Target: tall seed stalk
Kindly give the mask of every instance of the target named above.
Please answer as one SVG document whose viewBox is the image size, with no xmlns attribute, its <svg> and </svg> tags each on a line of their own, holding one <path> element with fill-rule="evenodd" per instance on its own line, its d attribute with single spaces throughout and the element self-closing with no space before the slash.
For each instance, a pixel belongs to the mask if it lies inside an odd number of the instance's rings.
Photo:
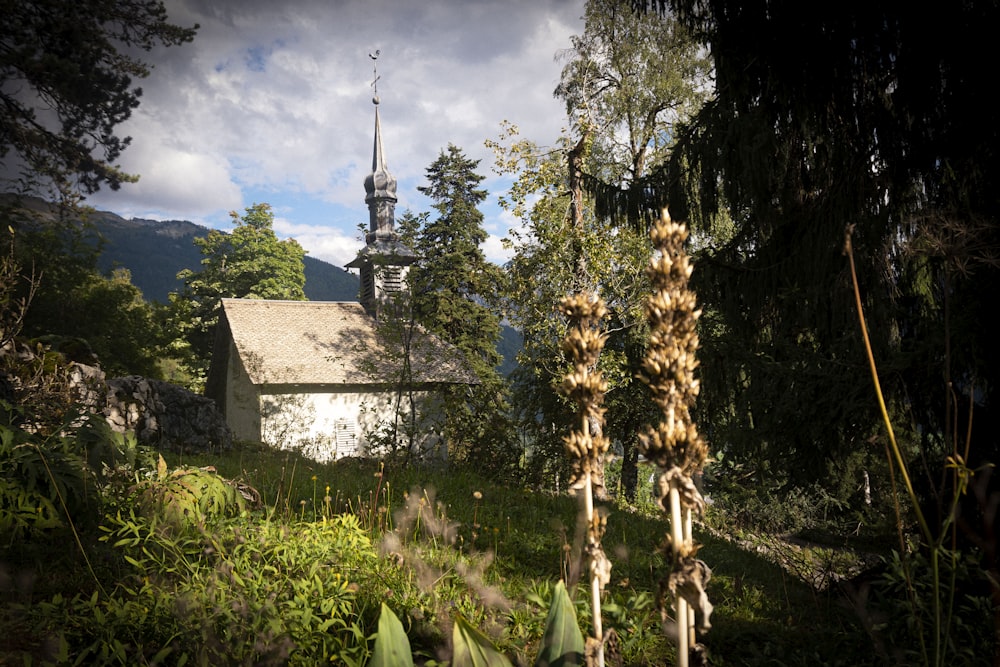
<svg viewBox="0 0 1000 667">
<path fill-rule="evenodd" d="M 971 442 L 971 417 L 965 445 L 965 457 L 959 453 L 957 436 L 948 432 L 953 428 L 946 426 L 946 439 L 953 444 L 953 451 L 946 459 L 946 468 L 953 470 L 955 485 L 948 509 L 941 526 L 933 529 L 921 506 L 920 499 L 914 487 L 902 449 L 896 438 L 881 385 L 864 311 L 852 245 L 853 223 L 846 228 L 844 252 L 848 259 L 853 290 L 862 338 L 880 413 L 889 439 L 885 446 L 892 483 L 892 495 L 895 507 L 900 546 L 900 559 L 903 569 L 910 607 L 924 663 L 938 667 L 947 663 L 949 651 L 953 648 L 950 639 L 956 593 L 955 579 L 958 561 L 962 554 L 957 548 L 947 549 L 945 543 L 956 522 L 958 503 L 969 487 L 977 471 L 970 469 L 967 464 Z M 899 497 L 895 482 L 894 469 L 899 471 L 920 530 L 920 534 L 929 552 L 929 563 L 932 577 L 930 594 L 933 657 L 929 655 L 921 618 L 926 608 L 926 602 L 920 598 L 909 564 L 912 557 L 905 547 Z M 942 582 L 942 556 L 950 560 L 951 582 Z M 946 413 L 950 424 L 951 400 L 949 396 Z M 949 314 L 945 311 L 945 326 L 947 331 Z M 949 353 L 946 346 L 946 364 Z"/>
<path fill-rule="evenodd" d="M 663 413 L 663 421 L 640 436 L 640 452 L 660 468 L 655 494 L 660 506 L 670 517 L 671 532 L 664 539 L 664 550 L 671 564 L 671 570 L 661 583 L 658 599 L 665 631 L 676 636 L 679 666 L 686 667 L 691 659 L 696 665 L 704 661 L 704 648 L 695 642 L 695 609 L 701 620 L 698 629 L 703 632 L 709 630 L 712 608 L 704 589 L 712 572 L 704 562 L 695 558 L 698 548 L 692 537 L 692 515 L 703 513 L 704 501 L 692 478 L 702 470 L 707 456 L 707 447 L 691 418 L 690 411 L 699 392 L 699 382 L 693 376 L 698 364 L 696 355 L 699 342 L 695 327 L 701 311 L 696 309 L 696 295 L 687 287 L 693 268 L 683 248 L 689 232 L 684 224 L 672 222 L 665 208 L 650 234 L 655 252 L 648 269 L 652 290 L 645 309 L 650 326 L 650 339 L 640 378 L 650 387 L 655 401 Z M 675 622 L 669 622 L 667 598 L 674 600 Z"/>
<path fill-rule="evenodd" d="M 603 459 L 609 447 L 609 440 L 603 435 L 604 411 L 602 405 L 607 385 L 596 365 L 606 339 L 599 329 L 599 323 L 607 312 L 604 303 L 601 299 L 582 293 L 563 299 L 558 310 L 569 320 L 569 330 L 561 348 L 573 366 L 571 371 L 564 377 L 562 392 L 577 404 L 578 429 L 571 432 L 564 440 L 566 451 L 572 462 L 573 470 L 570 487 L 582 495 L 586 532 L 584 550 L 589 574 L 594 636 L 587 639 L 587 653 L 599 667 L 604 666 L 604 637 L 601 614 L 601 594 L 610 580 L 611 563 L 604 552 L 601 542 L 606 526 L 606 513 L 595 508 L 594 501 L 595 493 L 603 495 L 604 479 Z"/>
</svg>

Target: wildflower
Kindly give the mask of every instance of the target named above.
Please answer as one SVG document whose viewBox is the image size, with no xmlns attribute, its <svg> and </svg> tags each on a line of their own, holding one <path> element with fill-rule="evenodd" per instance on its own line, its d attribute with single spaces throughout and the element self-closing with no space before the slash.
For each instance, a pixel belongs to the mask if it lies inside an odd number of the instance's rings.
<svg viewBox="0 0 1000 667">
<path fill-rule="evenodd" d="M 664 550 L 672 562 L 672 570 L 661 584 L 661 595 L 668 592 L 675 597 L 676 625 L 679 664 L 686 667 L 690 655 L 699 652 L 693 628 L 689 628 L 688 607 L 698 610 L 700 618 L 699 631 L 707 631 L 712 608 L 704 589 L 712 570 L 694 557 L 699 547 L 691 540 L 691 513 L 701 514 L 704 502 L 691 477 L 703 468 L 708 450 L 689 413 L 700 388 L 693 374 L 698 365 L 696 354 L 698 346 L 696 324 L 701 312 L 695 308 L 697 299 L 687 285 L 693 269 L 683 248 L 688 234 L 686 226 L 671 221 L 666 210 L 649 234 L 657 253 L 647 270 L 654 291 L 645 305 L 650 327 L 649 347 L 639 377 L 648 385 L 664 416 L 661 422 L 640 436 L 640 452 L 660 468 L 656 489 L 658 504 L 670 515 L 671 533 L 666 537 Z M 665 624 L 668 604 L 660 599 L 661 611 Z"/>
<path fill-rule="evenodd" d="M 579 427 L 564 438 L 564 447 L 571 460 L 573 471 L 569 486 L 581 494 L 587 535 L 583 550 L 590 574 L 593 630 L 598 646 L 597 664 L 603 664 L 602 626 L 600 596 L 610 578 L 611 564 L 604 553 L 601 543 L 606 524 L 600 513 L 595 513 L 593 498 L 605 498 L 604 477 L 604 457 L 611 443 L 603 436 L 604 412 L 603 404 L 607 383 L 596 366 L 607 336 L 599 331 L 600 320 L 606 315 L 606 308 L 602 299 L 581 293 L 562 300 L 558 310 L 569 319 L 569 330 L 562 344 L 562 348 L 572 366 L 562 382 L 562 393 L 578 406 L 577 417 Z"/>
</svg>

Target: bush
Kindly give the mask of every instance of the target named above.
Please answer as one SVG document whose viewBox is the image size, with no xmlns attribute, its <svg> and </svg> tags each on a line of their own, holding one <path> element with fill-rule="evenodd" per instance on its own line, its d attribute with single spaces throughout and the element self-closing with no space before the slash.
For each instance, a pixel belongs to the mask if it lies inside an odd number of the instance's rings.
<svg viewBox="0 0 1000 667">
<path fill-rule="evenodd" d="M 362 665 L 369 653 L 367 638 L 375 628 L 379 601 L 359 594 L 363 587 L 357 582 L 384 575 L 373 545 L 353 515 L 340 515 L 323 522 L 282 525 L 270 522 L 251 522 L 243 518 L 213 520 L 164 531 L 160 519 L 132 513 L 107 519 L 104 540 L 110 543 L 128 567 L 116 588 L 107 596 L 59 597 L 23 610 L 32 619 L 39 644 L 57 647 L 47 659 L 58 662 L 61 656 L 74 656 L 78 664 L 144 664 L 167 660 L 172 664 L 309 665 L 327 662 Z M 384 591 L 369 584 L 367 590 Z"/>
<path fill-rule="evenodd" d="M 873 641 L 875 649 L 887 664 L 930 664 L 929 651 L 934 649 L 933 639 L 938 632 L 947 633 L 942 639 L 950 665 L 980 665 L 994 653 L 994 615 L 989 593 L 988 575 L 974 557 L 939 547 L 940 581 L 948 583 L 936 589 L 932 580 L 934 573 L 925 553 L 921 551 L 910 553 L 902 557 L 895 550 L 887 561 L 881 576 L 872 587 L 872 594 L 861 610 L 862 620 Z M 947 624 L 936 625 L 932 610 L 932 598 L 939 594 L 948 613 Z"/>
<path fill-rule="evenodd" d="M 114 502 L 117 488 L 134 480 L 135 471 L 152 460 L 149 451 L 139 446 L 133 436 L 114 433 L 100 415 L 87 415 L 80 421 L 55 434 L 45 435 L 16 427 L 0 425 L 0 535 L 8 543 L 46 529 L 62 526 L 67 521 L 76 522 L 84 520 L 92 526 L 98 522 L 101 504 Z"/>
<path fill-rule="evenodd" d="M 81 506 L 86 495 L 85 475 L 86 471 L 83 459 L 73 448 L 71 438 L 55 437 L 43 437 L 0 425 L 0 534 L 7 545 L 38 531 L 63 525 L 64 512 L 63 505 L 75 509 Z"/>
</svg>

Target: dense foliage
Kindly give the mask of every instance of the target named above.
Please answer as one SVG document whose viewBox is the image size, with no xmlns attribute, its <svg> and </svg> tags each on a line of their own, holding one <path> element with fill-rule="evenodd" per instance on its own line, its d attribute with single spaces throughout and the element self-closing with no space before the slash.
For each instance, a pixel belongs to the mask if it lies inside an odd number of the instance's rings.
<svg viewBox="0 0 1000 667">
<path fill-rule="evenodd" d="M 133 285 L 128 271 L 121 269 L 103 275 L 97 268 L 97 253 L 87 222 L 88 210 L 46 205 L 44 211 L 33 211 L 15 197 L 0 204 L 0 221 L 9 233 L 7 250 L 16 267 L 7 277 L 11 300 L 31 303 L 19 324 L 18 334 L 83 364 L 98 363 L 108 376 L 138 374 L 159 377 L 158 355 L 163 340 L 155 309 L 146 302 L 140 290 Z"/>
<path fill-rule="evenodd" d="M 459 147 L 450 144 L 426 170 L 427 185 L 417 189 L 433 201 L 436 219 L 424 218 L 404 231 L 406 241 L 411 239 L 420 261 L 408 274 L 413 313 L 419 323 L 460 350 L 478 380 L 478 384 L 447 389 L 446 401 L 449 453 L 456 461 L 475 461 L 496 473 L 509 472 L 518 462 L 510 450 L 511 432 L 508 419 L 507 386 L 498 369 L 502 359 L 497 349 L 500 333 L 500 319 L 489 304 L 501 279 L 500 268 L 486 260 L 481 247 L 487 237 L 480 208 L 488 193 L 478 186 L 484 178 L 476 172 L 479 161 L 467 158 Z"/>
<path fill-rule="evenodd" d="M 1000 366 L 995 346 L 980 322 L 990 309 L 998 278 L 997 194 L 996 107 L 987 101 L 990 78 L 967 64 L 990 58 L 988 27 L 999 17 L 994 3 L 974 2 L 948 8 L 930 21 L 900 4 L 881 2 L 809 7 L 796 3 L 678 1 L 669 3 L 678 18 L 712 51 L 717 94 L 684 128 L 670 162 L 659 174 L 673 212 L 707 234 L 722 216 L 733 229 L 703 251 L 695 279 L 700 298 L 708 304 L 715 327 L 705 329 L 703 415 L 734 458 L 788 477 L 790 484 L 820 481 L 839 486 L 844 499 L 860 487 L 862 469 L 877 470 L 883 454 L 866 443 L 880 428 L 869 391 L 843 249 L 845 230 L 851 228 L 864 303 L 878 358 L 888 368 L 887 397 L 904 429 L 908 449 L 938 466 L 966 430 L 970 404 L 974 405 L 972 458 L 977 462 L 997 459 L 997 414 L 993 392 Z"/>
<path fill-rule="evenodd" d="M 213 229 L 206 237 L 193 239 L 203 255 L 201 270 L 183 270 L 177 276 L 185 283 L 180 293 L 171 293 L 172 323 L 179 336 L 175 352 L 185 360 L 194 378 L 203 378 L 208 369 L 223 298 L 240 298 L 305 300 L 303 259 L 305 252 L 295 239 L 279 239 L 273 229 L 273 214 L 268 204 L 255 204 L 247 208 L 242 218 L 236 211 L 230 213 L 235 229 L 228 233 Z"/>
<path fill-rule="evenodd" d="M 586 3 L 584 33 L 572 37 L 572 48 L 561 55 L 567 60 L 554 95 L 566 103 L 566 110 L 585 154 L 577 166 L 580 178 L 599 217 L 620 213 L 632 227 L 644 226 L 659 215 L 659 208 L 667 203 L 660 192 L 650 187 L 649 172 L 660 166 L 671 153 L 681 124 L 704 105 L 712 88 L 712 66 L 705 47 L 671 15 L 652 21 L 634 12 L 627 2 L 620 0 L 592 0 Z"/>
<path fill-rule="evenodd" d="M 532 466 L 535 475 L 547 467 L 550 481 L 561 461 L 560 433 L 569 411 L 553 390 L 565 370 L 559 349 L 566 325 L 551 306 L 567 294 L 581 291 L 599 295 L 608 306 L 608 341 L 598 363 L 609 383 L 607 433 L 624 459 L 620 488 L 628 499 L 635 498 L 637 479 L 636 433 L 656 414 L 645 388 L 637 379 L 647 333 L 642 315 L 642 298 L 649 291 L 644 269 L 652 250 L 641 222 L 659 212 L 649 206 L 648 171 L 666 159 L 675 140 L 676 127 L 694 111 L 707 93 L 710 73 L 704 50 L 674 21 L 646 21 L 623 2 L 587 2 L 584 33 L 573 38 L 573 48 L 563 54 L 566 61 L 555 95 L 565 102 L 573 131 L 550 150 L 518 137 L 516 127 L 506 125 L 500 142 L 490 142 L 497 152 L 497 171 L 518 175 L 513 186 L 500 203 L 523 221 L 524 231 L 512 231 L 509 242 L 516 252 L 509 265 L 503 312 L 526 336 L 516 383 L 517 405 L 527 437 L 539 455 Z M 605 214 L 616 207 L 623 209 L 628 225 Z"/>
<path fill-rule="evenodd" d="M 506 267 L 506 276 L 501 293 L 504 317 L 524 334 L 524 342 L 518 354 L 519 366 L 513 374 L 513 404 L 523 439 L 531 453 L 528 476 L 549 485 L 567 476 L 560 435 L 568 428 L 572 409 L 557 391 L 567 366 L 559 346 L 566 333 L 566 321 L 553 307 L 578 284 L 576 252 L 587 256 L 587 290 L 599 291 L 609 310 L 606 326 L 609 338 L 600 357 L 600 367 L 609 384 L 607 400 L 610 407 L 606 427 L 617 451 L 636 461 L 636 432 L 653 414 L 648 395 L 635 376 L 643 348 L 644 325 L 641 320 L 641 298 L 647 284 L 643 270 L 651 248 L 645 235 L 629 228 L 616 228 L 587 212 L 580 226 L 571 225 L 565 214 L 570 196 L 565 191 L 565 163 L 559 152 L 547 152 L 532 142 L 520 139 L 510 127 L 511 146 L 496 145 L 498 170 L 517 172 L 515 184 L 500 203 L 523 220 L 523 230 L 511 231 L 508 241 L 515 252 Z M 636 481 L 634 467 L 620 478 L 626 494 L 631 497 Z"/>
</svg>

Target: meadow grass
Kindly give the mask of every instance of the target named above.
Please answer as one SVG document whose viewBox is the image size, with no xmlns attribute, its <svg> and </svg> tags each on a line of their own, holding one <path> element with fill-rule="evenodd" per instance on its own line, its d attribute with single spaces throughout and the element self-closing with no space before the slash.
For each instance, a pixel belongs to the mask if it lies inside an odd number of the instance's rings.
<svg viewBox="0 0 1000 667">
<path fill-rule="evenodd" d="M 242 480 L 260 491 L 265 512 L 288 521 L 318 521 L 328 513 L 354 513 L 376 543 L 389 531 L 397 530 L 413 498 L 454 527 L 453 542 L 410 536 L 420 558 L 443 574 L 429 593 L 440 604 L 468 608 L 477 621 L 489 627 L 500 648 L 527 662 L 541 633 L 544 609 L 532 609 L 531 601 L 544 602 L 552 584 L 562 578 L 578 584 L 579 575 L 568 556 L 576 539 L 577 501 L 572 497 L 541 491 L 497 485 L 468 470 L 437 466 L 396 467 L 373 460 L 351 460 L 321 465 L 292 453 L 245 445 L 222 456 L 186 456 L 170 463 L 214 467 L 225 477 Z M 695 537 L 711 560 L 713 574 L 709 587 L 716 608 L 712 630 L 703 637 L 714 665 L 803 664 L 874 664 L 867 639 L 842 596 L 834 589 L 819 592 L 763 555 L 703 529 Z M 668 526 L 652 508 L 618 506 L 610 514 L 603 544 L 614 563 L 605 622 L 619 634 L 627 664 L 670 664 L 675 648 L 663 637 L 654 603 L 665 562 L 657 547 Z M 456 573 L 456 563 L 482 557 L 492 554 L 482 574 L 483 582 L 516 604 L 502 611 L 476 610 L 475 596 Z M 586 627 L 588 611 L 582 587 L 575 594 L 581 626 Z"/>
</svg>

